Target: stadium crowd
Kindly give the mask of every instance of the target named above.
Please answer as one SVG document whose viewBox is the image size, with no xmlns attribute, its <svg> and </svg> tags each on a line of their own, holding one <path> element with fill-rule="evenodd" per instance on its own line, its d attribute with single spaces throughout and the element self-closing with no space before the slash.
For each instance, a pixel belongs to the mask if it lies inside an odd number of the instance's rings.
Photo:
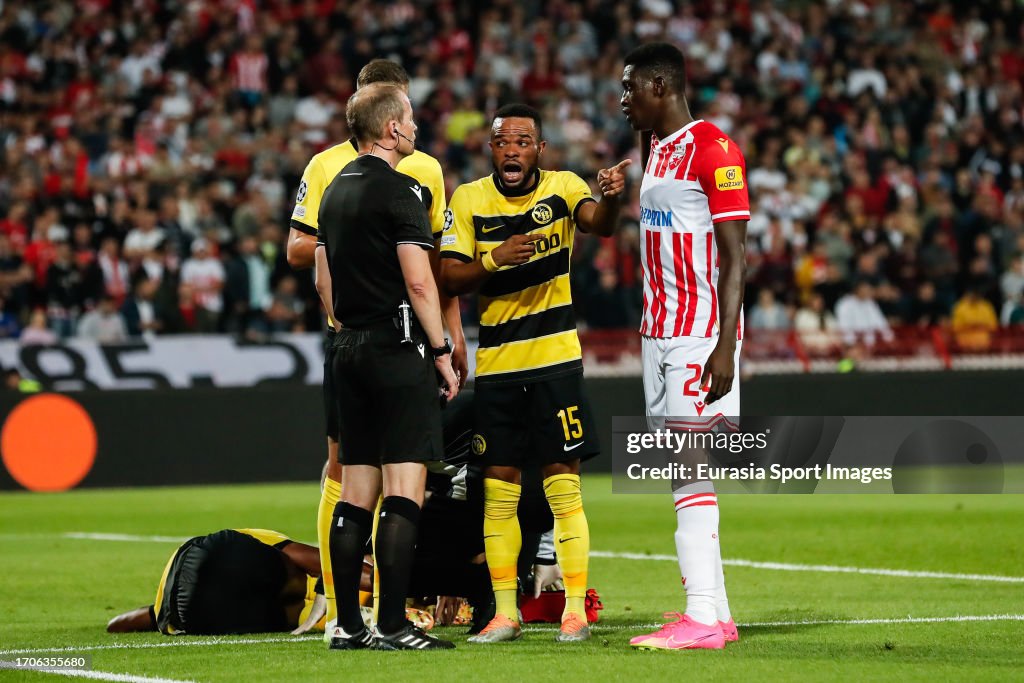
<svg viewBox="0 0 1024 683">
<path fill-rule="evenodd" d="M 488 119 L 500 104 L 522 99 L 544 113 L 545 167 L 573 170 L 585 178 L 639 150 L 619 108 L 621 57 L 644 40 L 672 40 L 687 53 L 691 109 L 727 132 L 745 152 L 752 207 L 748 244 L 747 328 L 885 338 L 893 326 L 946 324 L 971 331 L 1024 322 L 1024 9 L 1012 0 L 967 3 L 875 0 L 796 2 L 696 0 L 496 0 L 492 2 L 413 0 L 77 0 L 3 0 L 0 19 L 0 335 L 40 344 L 75 335 L 111 342 L 135 335 L 217 331 L 250 335 L 321 328 L 321 314 L 310 274 L 290 270 L 283 252 L 288 219 L 301 172 L 313 153 L 348 138 L 343 112 L 359 69 L 374 56 L 392 57 L 407 67 L 419 131 L 418 146 L 442 161 L 449 195 L 459 183 L 489 174 Z M 638 181 L 616 237 L 604 240 L 579 235 L 572 278 L 581 323 L 592 328 L 637 327 L 641 306 Z M 464 301 L 468 325 L 476 306 Z"/>
</svg>

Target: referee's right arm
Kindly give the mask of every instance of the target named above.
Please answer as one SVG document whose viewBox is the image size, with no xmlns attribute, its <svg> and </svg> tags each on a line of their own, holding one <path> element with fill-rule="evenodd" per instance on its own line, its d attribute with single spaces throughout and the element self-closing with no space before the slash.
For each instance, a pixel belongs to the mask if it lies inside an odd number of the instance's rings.
<svg viewBox="0 0 1024 683">
<path fill-rule="evenodd" d="M 410 303 L 432 349 L 439 349 L 445 345 L 444 332 L 438 290 L 430 262 L 429 251 L 434 247 L 423 205 L 409 192 L 409 198 L 405 196 L 407 188 L 402 187 L 397 197 L 392 200 L 390 207 L 399 227 L 396 236 L 398 257 Z M 435 364 L 447 387 L 448 400 L 454 399 L 458 392 L 459 383 L 452 367 L 451 352 L 435 358 Z"/>
<path fill-rule="evenodd" d="M 435 348 L 443 346 L 444 342 L 443 324 L 441 318 L 438 291 L 433 276 L 428 254 L 421 246 L 414 244 L 398 244 L 398 256 L 410 302 L 431 346 Z"/>
</svg>

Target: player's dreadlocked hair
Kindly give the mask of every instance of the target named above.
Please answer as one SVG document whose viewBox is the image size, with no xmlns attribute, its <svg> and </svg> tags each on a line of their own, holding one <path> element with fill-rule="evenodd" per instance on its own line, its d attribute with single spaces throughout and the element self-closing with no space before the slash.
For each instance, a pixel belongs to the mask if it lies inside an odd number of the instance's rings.
<svg viewBox="0 0 1024 683">
<path fill-rule="evenodd" d="M 686 83 L 685 57 L 681 51 L 673 45 L 665 42 L 655 42 L 639 46 L 626 55 L 623 66 L 633 66 L 635 71 L 642 72 L 645 77 L 652 79 L 657 76 L 661 76 L 670 90 L 680 94 L 684 92 Z"/>
<path fill-rule="evenodd" d="M 539 139 L 543 139 L 542 130 L 541 115 L 538 110 L 528 105 L 520 103 L 511 103 L 503 106 L 496 111 L 492 120 L 492 126 L 494 120 L 506 118 L 528 118 L 534 121 Z"/>
</svg>

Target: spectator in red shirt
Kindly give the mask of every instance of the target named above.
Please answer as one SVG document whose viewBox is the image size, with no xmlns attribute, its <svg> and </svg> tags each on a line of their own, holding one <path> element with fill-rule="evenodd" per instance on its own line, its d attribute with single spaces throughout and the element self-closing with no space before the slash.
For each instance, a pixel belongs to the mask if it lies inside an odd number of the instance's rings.
<svg viewBox="0 0 1024 683">
<path fill-rule="evenodd" d="M 260 103 L 267 90 L 267 72 L 269 63 L 260 36 L 256 34 L 250 34 L 246 39 L 244 48 L 233 55 L 231 59 L 230 70 L 235 91 L 245 104 L 250 107 Z"/>
<path fill-rule="evenodd" d="M 553 70 L 550 57 L 546 51 L 539 51 L 536 55 L 531 69 L 523 78 L 520 86 L 524 96 L 527 101 L 535 104 L 557 92 L 561 85 L 561 76 Z"/>
<path fill-rule="evenodd" d="M 28 205 L 24 202 L 19 201 L 12 204 L 5 217 L 0 223 L 0 230 L 8 239 L 12 250 L 17 254 L 23 254 L 28 241 L 28 229 L 27 225 L 28 215 Z"/>
</svg>

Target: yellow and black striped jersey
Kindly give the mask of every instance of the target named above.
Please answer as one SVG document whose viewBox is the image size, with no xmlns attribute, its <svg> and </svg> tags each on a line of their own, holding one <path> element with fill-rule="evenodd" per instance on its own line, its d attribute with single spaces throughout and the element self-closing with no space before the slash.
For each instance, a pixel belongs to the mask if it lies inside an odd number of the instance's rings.
<svg viewBox="0 0 1024 683">
<path fill-rule="evenodd" d="M 569 276 L 570 258 L 578 209 L 585 202 L 594 201 L 588 185 L 573 172 L 541 170 L 533 190 L 518 194 L 502 187 L 493 175 L 461 186 L 455 191 L 446 214 L 440 256 L 468 262 L 478 259 L 514 234 L 539 234 L 535 255 L 523 265 L 500 268 L 479 289 L 480 329 L 476 368 L 476 381 L 535 381 L 582 370 L 582 357 L 573 311 Z"/>
<path fill-rule="evenodd" d="M 153 605 L 154 621 L 161 624 L 160 615 L 167 606 L 167 602 L 164 598 L 168 577 L 176 560 L 183 549 L 197 539 L 191 539 L 176 549 L 169 559 L 161 576 Z M 249 536 L 264 544 L 279 550 L 293 541 L 279 532 L 263 529 L 234 529 L 233 531 Z M 316 579 L 310 576 L 307 581 L 307 592 L 302 611 L 298 623 L 302 623 L 308 615 L 315 597 L 314 590 Z M 172 635 L 177 633 L 176 629 L 165 620 L 165 634 Z"/>
<path fill-rule="evenodd" d="M 316 235 L 320 205 L 325 191 L 335 177 L 344 167 L 358 156 L 358 150 L 354 138 L 331 147 L 313 156 L 305 169 L 297 192 L 295 205 L 291 217 L 291 227 L 311 235 Z M 397 167 L 398 171 L 412 177 L 419 182 L 423 190 L 422 200 L 429 213 L 431 226 L 435 239 L 439 238 L 443 223 L 446 203 L 445 198 L 443 173 L 438 160 L 416 149 L 413 154 L 401 160 Z"/>
</svg>

